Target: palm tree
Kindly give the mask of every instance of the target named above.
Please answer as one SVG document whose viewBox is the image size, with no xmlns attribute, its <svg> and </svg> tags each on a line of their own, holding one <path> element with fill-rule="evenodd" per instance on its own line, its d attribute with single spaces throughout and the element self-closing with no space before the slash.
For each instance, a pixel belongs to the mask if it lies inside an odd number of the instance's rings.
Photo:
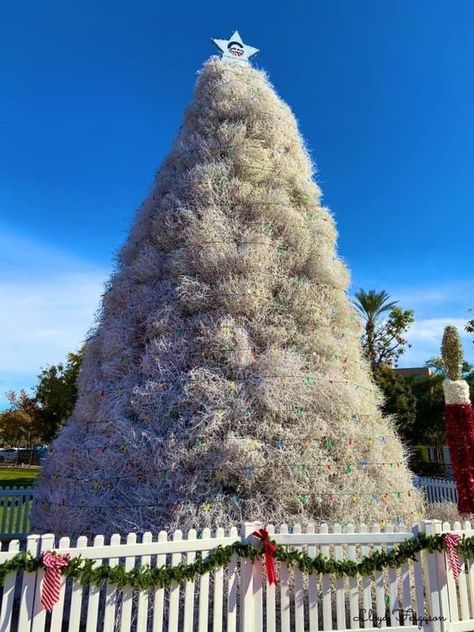
<svg viewBox="0 0 474 632">
<path fill-rule="evenodd" d="M 465 327 L 465 331 L 469 333 L 474 333 L 474 319 L 470 319 L 467 323 Z M 473 311 L 474 311 L 471 307 L 468 311 L 472 312 Z"/>
<path fill-rule="evenodd" d="M 384 313 L 388 312 L 396 305 L 398 301 L 390 301 L 390 295 L 384 290 L 378 292 L 375 290 L 366 291 L 361 289 L 355 295 L 354 304 L 362 316 L 365 322 L 366 346 L 367 354 L 373 370 L 375 368 L 376 360 L 375 339 L 376 327 L 379 320 Z"/>
</svg>

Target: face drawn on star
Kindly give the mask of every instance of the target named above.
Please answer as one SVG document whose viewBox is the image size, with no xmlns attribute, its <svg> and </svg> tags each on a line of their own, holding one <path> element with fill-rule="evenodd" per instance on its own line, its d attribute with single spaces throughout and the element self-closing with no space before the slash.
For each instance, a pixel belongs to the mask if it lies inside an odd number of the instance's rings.
<svg viewBox="0 0 474 632">
<path fill-rule="evenodd" d="M 234 41 L 230 41 L 232 42 L 229 42 L 227 47 L 229 52 L 234 56 L 238 57 L 242 56 L 244 52 L 244 48 L 242 44 L 240 42 Z"/>
</svg>

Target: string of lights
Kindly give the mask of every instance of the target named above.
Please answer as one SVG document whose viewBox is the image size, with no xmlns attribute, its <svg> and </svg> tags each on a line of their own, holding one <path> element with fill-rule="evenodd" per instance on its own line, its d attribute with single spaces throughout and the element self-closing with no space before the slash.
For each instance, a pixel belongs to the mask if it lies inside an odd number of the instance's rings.
<svg viewBox="0 0 474 632">
<path fill-rule="evenodd" d="M 229 207 L 234 208 L 237 206 L 242 206 L 248 208 L 256 205 L 263 206 L 278 206 L 284 208 L 297 209 L 299 208 L 297 204 L 290 204 L 286 202 L 276 201 L 271 202 L 262 200 L 255 200 L 239 199 L 234 201 L 230 201 L 225 204 L 211 204 L 210 206 L 228 210 Z M 309 211 L 305 208 L 304 213 L 309 219 L 314 220 L 321 208 L 317 206 L 317 210 Z M 147 224 L 150 220 L 149 216 L 143 219 L 139 219 L 134 223 L 137 225 Z M 263 230 L 271 228 L 271 224 L 268 220 L 264 220 L 262 223 Z M 319 219 L 323 221 L 330 221 L 331 217 L 325 217 L 319 216 Z M 158 202 L 158 198 L 152 196 L 152 200 Z M 323 230 L 321 234 L 325 234 Z"/>
<path fill-rule="evenodd" d="M 311 235 L 317 235 L 325 238 L 328 243 L 332 243 L 334 241 L 334 237 L 332 235 L 328 235 L 326 231 L 322 230 L 313 230 Z M 217 241 L 201 241 L 198 243 L 217 244 L 228 243 L 230 244 L 235 243 L 235 240 L 221 240 Z M 276 238 L 266 242 L 260 242 L 264 245 L 272 245 L 276 242 L 281 241 L 281 238 Z M 312 220 L 316 219 L 316 213 L 308 213 L 308 219 Z M 256 243 L 251 240 L 246 241 L 244 240 L 240 240 L 241 242 L 246 243 Z M 181 247 L 187 246 L 190 244 L 183 243 Z M 141 224 L 147 223 L 144 221 L 136 223 Z M 134 242 L 136 246 L 142 242 Z M 327 218 L 323 218 L 325 222 L 328 221 Z M 164 257 L 168 253 L 164 253 Z M 312 257 L 316 257 L 313 254 Z M 338 258 L 337 256 L 333 260 Z"/>
<path fill-rule="evenodd" d="M 364 459 L 360 459 L 358 464 L 353 463 L 337 464 L 327 462 L 318 464 L 293 466 L 282 464 L 282 467 L 291 472 L 303 474 L 309 474 L 311 470 L 326 469 L 330 471 L 335 471 L 342 469 L 345 474 L 351 473 L 355 469 L 359 469 L 371 467 L 401 467 L 404 461 L 384 462 L 369 462 Z M 41 478 L 51 480 L 61 480 L 65 479 L 69 480 L 85 482 L 100 482 L 135 479 L 141 480 L 148 476 L 144 474 L 137 474 L 136 472 L 126 475 L 122 475 L 110 477 L 97 478 L 93 477 L 79 477 L 62 474 L 58 474 L 50 475 L 43 473 Z M 256 465 L 251 467 L 245 466 L 236 466 L 224 469 L 221 467 L 199 467 L 199 473 L 208 472 L 220 474 L 221 478 L 228 474 L 244 471 L 248 478 L 252 478 L 255 470 L 271 469 L 271 464 L 265 465 Z M 149 473 L 150 478 L 160 474 L 163 478 L 167 478 L 172 470 L 171 466 L 170 468 L 160 468 Z M 195 467 L 185 467 L 185 469 L 191 470 L 195 470 Z"/>
<path fill-rule="evenodd" d="M 275 245 L 273 241 L 245 240 L 241 240 L 237 239 L 233 240 L 223 240 L 207 241 L 209 240 L 199 241 L 199 245 L 205 244 L 209 245 L 222 244 L 227 244 L 236 246 L 240 251 L 245 246 L 249 244 L 256 245 L 271 246 Z M 280 254 L 288 252 L 298 252 L 296 248 L 282 244 L 275 247 Z M 321 259 L 323 258 L 334 261 L 338 259 L 338 256 L 329 257 L 325 254 L 311 254 L 311 259 Z"/>
<path fill-rule="evenodd" d="M 178 159 L 187 155 L 193 155 L 199 153 L 205 157 L 207 156 L 213 159 L 212 162 L 216 162 L 216 152 L 219 152 L 218 161 L 219 163 L 234 158 L 228 155 L 229 154 L 223 155 L 228 149 L 224 147 L 211 147 L 205 144 L 199 147 L 190 148 L 183 144 L 175 144 L 171 152 L 166 159 L 167 162 Z M 285 147 L 271 147 L 262 145 L 261 149 L 272 149 L 273 152 L 277 154 L 285 151 Z M 261 170 L 268 170 L 263 167 L 260 167 L 256 164 L 252 164 L 252 170 L 256 169 Z M 280 139 L 287 138 L 285 139 L 291 138 L 291 136 L 282 132 L 279 136 Z M 277 120 L 283 120 L 279 118 L 273 115 L 273 118 Z"/>
<path fill-rule="evenodd" d="M 340 340 L 360 340 L 360 335 L 351 335 L 332 330 L 330 332 L 334 337 L 335 339 Z M 312 329 L 307 331 L 307 335 L 316 335 L 322 332 L 316 329 Z M 138 303 L 132 302 L 128 304 L 130 307 L 134 307 L 138 305 Z M 294 326 L 292 327 L 288 327 L 288 330 L 291 331 L 298 329 Z M 227 328 L 232 326 L 231 325 L 222 325 Z M 178 334 L 184 335 L 183 333 L 178 331 Z"/>
<path fill-rule="evenodd" d="M 369 419 L 373 415 L 367 414 L 360 415 L 355 413 L 350 417 L 346 415 L 337 414 L 333 417 L 339 421 L 344 420 L 351 419 L 355 421 L 360 421 L 365 418 L 365 419 Z M 93 426 L 99 424 L 107 424 L 111 422 L 107 420 L 84 420 L 79 423 L 86 426 Z M 301 417 L 305 412 L 309 412 L 302 409 L 296 409 L 293 414 L 297 417 Z M 173 411 L 170 411 L 166 416 L 172 419 L 178 418 L 177 414 Z M 221 408 L 214 409 L 216 414 L 221 414 L 225 413 L 225 409 Z M 350 439 L 349 442 L 350 445 Z"/>
<path fill-rule="evenodd" d="M 378 392 L 376 388 L 354 383 L 348 380 L 337 380 L 325 377 L 318 377 L 311 375 L 304 376 L 298 375 L 275 375 L 253 376 L 230 379 L 224 376 L 215 376 L 226 381 L 231 389 L 237 388 L 238 383 L 251 383 L 259 385 L 264 380 L 303 380 L 304 385 L 310 386 L 317 382 L 324 382 L 330 384 L 346 384 L 354 387 L 355 391 L 361 389 L 371 392 Z M 159 389 L 165 389 L 165 385 L 170 384 L 185 384 L 190 381 L 187 379 L 177 377 L 173 379 L 160 378 L 160 382 L 155 382 L 154 386 Z M 128 389 L 123 388 L 101 386 L 100 388 L 89 388 L 90 393 L 101 392 L 104 397 L 106 392 L 112 392 L 121 393 Z M 209 384 L 212 379 L 208 378 Z"/>
<path fill-rule="evenodd" d="M 237 242 L 246 243 L 254 243 L 257 241 L 252 239 L 246 240 L 237 238 L 215 241 L 208 240 L 204 241 L 199 241 L 199 243 L 212 244 L 222 244 L 227 243 L 232 244 Z M 284 246 L 284 239 L 281 237 L 275 237 L 273 238 L 269 236 L 268 241 L 258 242 L 266 246 L 272 246 L 281 242 Z M 316 230 L 312 229 L 311 235 L 321 235 L 325 237 L 331 242 L 333 239 L 332 235 L 328 235 L 327 231 L 320 229 Z M 266 226 L 264 222 L 261 227 L 263 237 L 267 236 L 271 225 Z M 316 212 L 312 211 L 307 213 L 308 220 L 316 220 Z M 138 226 L 148 224 L 149 219 L 143 219 L 136 222 Z M 320 219 L 326 222 L 330 219 L 326 217 L 321 217 Z M 303 227 L 301 227 L 296 229 L 297 232 L 303 232 Z M 184 240 L 180 246 L 184 246 L 188 245 Z M 142 243 L 137 241 L 138 242 L 133 242 L 137 245 Z M 286 207 L 291 207 L 291 205 L 287 203 Z M 312 254 L 311 257 L 316 257 L 316 254 Z M 219 205 L 220 208 L 223 205 Z"/>
<path fill-rule="evenodd" d="M 128 446 L 122 444 L 116 447 L 109 445 L 68 448 L 50 448 L 49 452 L 52 453 L 56 452 L 60 453 L 69 452 L 80 452 L 95 450 L 102 452 L 107 450 L 122 451 L 128 451 Z M 352 448 L 360 443 L 353 438 L 349 438 L 341 441 L 339 436 L 337 440 L 327 436 L 320 440 L 311 442 L 329 450 L 344 444 Z M 391 437 L 384 435 L 364 435 L 364 443 L 366 440 L 369 444 L 376 440 L 383 444 L 387 445 Z M 201 447 L 205 445 L 206 441 L 202 439 L 197 439 L 190 443 L 197 447 Z M 279 450 L 283 450 L 286 444 L 281 438 L 275 443 Z M 249 441 L 244 437 L 235 437 L 234 440 Z M 105 421 L 90 422 L 91 423 L 109 423 Z M 254 442 L 260 443 L 259 440 L 253 439 Z M 81 422 L 85 425 L 89 422 Z"/>
<path fill-rule="evenodd" d="M 200 151 L 214 159 L 213 162 L 216 162 L 216 152 L 220 152 L 219 161 L 224 161 L 228 156 L 223 156 L 222 153 L 226 150 L 225 146 L 220 149 L 218 147 L 212 148 L 206 145 L 195 148 L 186 148 L 186 145 L 181 142 L 174 145 L 167 159 L 167 161 L 183 155 L 196 153 Z M 261 111 L 262 119 L 270 118 L 274 121 L 280 121 L 286 124 L 288 123 L 288 119 L 283 119 L 273 113 L 265 111 Z M 261 149 L 272 149 L 277 151 L 281 150 L 283 152 L 287 150 L 284 146 L 274 147 L 262 144 Z M 241 115 L 228 115 L 225 119 L 237 120 L 241 120 L 247 123 Z M 291 135 L 281 131 L 278 135 L 279 140 L 288 139 L 292 139 Z"/>
<path fill-rule="evenodd" d="M 343 420 L 351 419 L 355 421 L 360 421 L 364 418 L 369 419 L 372 415 L 368 414 L 360 415 L 354 414 L 350 417 L 345 415 L 338 414 L 334 418 L 340 421 Z M 108 424 L 111 422 L 107 420 L 94 420 L 92 421 L 84 420 L 79 423 L 84 426 L 96 426 L 100 424 Z M 178 419 L 179 415 L 172 411 L 170 411 L 166 416 L 172 419 Z M 294 415 L 297 417 L 301 417 L 304 413 L 303 408 L 298 411 L 294 411 Z M 225 413 L 225 409 L 220 409 L 219 408 L 215 409 L 215 414 L 221 414 Z M 347 444 L 351 445 L 351 439 L 349 439 Z M 149 420 L 149 416 L 145 419 Z M 243 437 L 241 440 L 245 440 Z"/>
<path fill-rule="evenodd" d="M 335 498 L 343 497 L 350 498 L 353 502 L 357 502 L 361 497 L 368 498 L 374 502 L 387 501 L 392 497 L 400 501 L 403 494 L 405 494 L 409 497 L 414 494 L 414 489 L 401 490 L 375 493 L 369 492 L 355 494 L 352 492 L 316 492 L 310 491 L 306 494 L 299 495 L 301 502 L 306 503 L 310 501 L 312 496 L 316 499 L 320 498 L 329 502 L 334 502 Z M 34 502 L 44 506 L 55 506 L 67 508 L 96 510 L 103 509 L 123 509 L 152 508 L 163 507 L 162 503 L 118 505 L 77 505 L 67 504 L 64 498 L 62 502 L 41 501 L 34 498 Z M 202 508 L 212 510 L 212 503 L 203 503 Z M 246 499 L 236 495 L 234 498 L 238 504 Z"/>
<path fill-rule="evenodd" d="M 347 293 L 347 291 L 330 284 L 312 281 L 311 279 L 305 279 L 300 277 L 295 280 L 295 284 L 299 286 L 303 285 L 306 283 L 310 283 L 314 286 L 325 287 L 331 290 L 335 290 Z M 179 296 L 169 296 L 166 300 L 166 304 L 171 303 L 182 303 L 188 299 Z M 239 293 L 231 292 L 224 294 L 223 298 L 226 299 L 237 300 L 243 298 Z M 257 270 L 253 270 L 252 274 L 256 273 L 266 275 L 271 275 L 271 272 Z M 189 277 L 193 280 L 197 281 L 198 279 L 196 274 L 190 274 Z M 277 303 L 282 304 L 278 299 L 273 299 L 272 304 L 275 307 Z M 129 303 L 130 307 L 135 307 L 139 303 L 133 303 Z M 288 278 L 283 275 L 277 275 L 281 278 Z M 198 297 L 201 299 L 207 297 Z"/>
<path fill-rule="evenodd" d="M 244 276 L 248 277 L 257 275 L 270 276 L 276 279 L 283 279 L 301 285 L 308 283 L 316 287 L 325 287 L 330 290 L 335 290 L 339 292 L 344 292 L 347 296 L 348 290 L 331 284 L 311 279 L 308 277 L 290 277 L 286 274 L 280 274 L 270 270 L 264 270 L 254 269 L 252 270 L 248 270 L 238 276 Z M 197 281 L 197 272 L 187 275 Z M 221 272 L 220 275 L 222 277 Z"/>
</svg>

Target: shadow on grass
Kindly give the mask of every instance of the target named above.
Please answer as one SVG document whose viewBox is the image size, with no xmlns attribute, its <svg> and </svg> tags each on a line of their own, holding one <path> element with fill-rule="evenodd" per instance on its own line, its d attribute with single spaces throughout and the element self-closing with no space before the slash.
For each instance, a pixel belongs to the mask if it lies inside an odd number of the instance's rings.
<svg viewBox="0 0 474 632">
<path fill-rule="evenodd" d="M 40 468 L 29 469 L 25 468 L 5 467 L 0 467 L 0 488 L 9 487 L 28 487 L 33 485 L 36 478 L 40 472 Z"/>
</svg>

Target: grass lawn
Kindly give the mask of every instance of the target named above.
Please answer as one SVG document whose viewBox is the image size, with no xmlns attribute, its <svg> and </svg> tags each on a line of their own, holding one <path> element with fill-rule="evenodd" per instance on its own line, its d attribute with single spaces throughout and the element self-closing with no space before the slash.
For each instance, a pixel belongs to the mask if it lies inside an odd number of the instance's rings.
<svg viewBox="0 0 474 632">
<path fill-rule="evenodd" d="M 2 538 L 8 538 L 7 534 L 11 534 L 13 537 L 17 534 L 23 534 L 27 532 L 29 528 L 29 513 L 31 501 L 21 496 L 0 496 L 0 534 L 2 534 Z M 7 487 L 30 487 L 40 472 L 40 468 L 4 467 L 0 467 L 0 490 Z"/>
<path fill-rule="evenodd" d="M 5 467 L 0 467 L 0 487 L 25 486 L 29 486 L 33 485 L 34 481 L 40 472 L 40 468 Z"/>
<path fill-rule="evenodd" d="M 2 539 L 14 537 L 27 533 L 30 527 L 29 520 L 29 515 L 31 504 L 31 500 L 25 500 L 21 498 L 12 498 L 11 500 L 3 499 L 0 508 L 0 532 Z"/>
</svg>

